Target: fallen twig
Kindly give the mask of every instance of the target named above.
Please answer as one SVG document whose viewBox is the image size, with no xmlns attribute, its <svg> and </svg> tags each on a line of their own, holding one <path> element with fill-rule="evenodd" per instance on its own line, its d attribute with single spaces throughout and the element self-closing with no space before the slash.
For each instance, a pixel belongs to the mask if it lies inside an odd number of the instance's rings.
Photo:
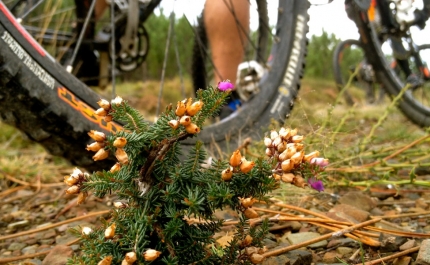
<svg viewBox="0 0 430 265">
<path fill-rule="evenodd" d="M 0 241 L 25 235 L 36 233 L 60 226 L 64 224 L 70 223 L 76 221 L 90 217 L 100 215 L 102 215 L 110 212 L 110 210 L 104 210 L 106 211 L 102 211 L 90 213 L 86 215 L 77 217 L 63 221 L 49 225 L 39 228 L 9 235 L 3 236 L 0 237 Z"/>
</svg>

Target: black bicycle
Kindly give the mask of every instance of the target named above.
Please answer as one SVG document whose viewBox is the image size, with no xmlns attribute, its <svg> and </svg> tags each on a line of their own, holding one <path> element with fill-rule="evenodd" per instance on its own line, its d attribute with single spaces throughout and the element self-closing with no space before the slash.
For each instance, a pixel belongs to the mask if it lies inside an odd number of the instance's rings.
<svg viewBox="0 0 430 265">
<path fill-rule="evenodd" d="M 417 9 L 414 5 L 414 1 L 399 1 L 374 0 L 367 1 L 369 5 L 362 19 L 357 20 L 355 10 L 347 5 L 347 12 L 359 27 L 360 39 L 360 45 L 365 53 L 365 63 L 372 68 L 367 68 L 367 73 L 363 72 L 368 78 L 367 82 L 371 81 L 370 72 L 374 73 L 375 78 L 389 96 L 395 98 L 404 88 L 408 88 L 399 103 L 398 107 L 411 121 L 420 126 L 425 127 L 430 126 L 430 97 L 429 82 L 430 74 L 426 62 L 430 60 L 428 44 L 418 44 L 415 40 L 422 39 L 426 41 L 425 34 L 420 29 L 424 28 L 429 15 L 430 1 L 423 0 L 424 9 Z"/>
<path fill-rule="evenodd" d="M 92 153 L 84 150 L 85 145 L 91 141 L 87 134 L 88 130 L 117 131 L 123 129 L 120 124 L 113 122 L 107 123 L 94 114 L 99 96 L 71 73 L 76 66 L 69 60 L 79 53 L 79 40 L 86 40 L 87 26 L 92 24 L 92 11 L 95 1 L 92 1 L 84 20 L 78 15 L 75 23 L 69 28 L 59 30 L 35 25 L 26 26 L 26 18 L 33 8 L 44 0 L 15 0 L 10 5 L 0 2 L 0 113 L 3 120 L 23 131 L 33 140 L 40 143 L 53 154 L 64 157 L 76 165 L 83 166 L 90 170 L 110 167 L 112 162 L 108 160 L 96 163 L 91 159 Z M 243 101 L 240 108 L 225 118 L 207 127 L 195 138 L 204 142 L 208 150 L 217 150 L 234 149 L 245 138 L 251 136 L 259 138 L 273 119 L 283 122 L 290 112 L 299 88 L 304 66 L 309 3 L 302 0 L 277 0 L 277 22 L 273 27 L 268 24 L 267 6 L 265 1 L 258 0 L 256 7 L 259 18 L 257 42 L 251 44 L 253 55 L 246 64 L 244 80 L 252 80 L 256 85 L 244 85 L 248 89 L 242 91 L 238 88 Z M 139 64 L 139 60 L 132 60 L 141 48 L 145 51 L 143 41 L 140 47 L 138 37 L 145 38 L 144 31 L 138 30 L 160 1 L 117 0 L 112 2 L 110 25 L 102 29 L 105 42 L 100 44 L 113 43 L 116 49 L 111 49 L 111 71 L 115 71 L 118 65 L 122 62 L 127 66 Z M 356 23 L 362 38 L 368 40 L 365 50 L 367 55 L 372 58 L 370 62 L 374 67 L 377 76 L 392 95 L 396 95 L 403 85 L 387 65 L 382 52 L 378 33 L 367 13 L 371 0 L 345 0 L 351 18 Z M 63 33 L 60 47 L 71 47 L 73 51 L 71 57 L 66 55 L 66 69 L 53 57 L 70 49 L 54 51 L 52 56 L 33 39 L 49 41 L 49 33 L 59 37 L 58 31 Z M 400 106 L 407 116 L 417 114 L 415 121 L 426 127 L 430 122 L 426 113 L 427 108 L 417 104 L 414 97 L 406 95 Z M 200 62 L 196 68 L 207 72 L 216 71 L 206 69 L 210 63 L 206 63 L 207 52 L 204 39 L 204 28 L 200 27 L 196 31 L 196 47 L 204 48 L 194 54 L 195 61 Z M 122 46 L 117 40 L 127 35 L 131 26 L 134 30 L 131 38 L 127 37 L 125 42 L 131 46 Z M 8 6 L 15 14 L 20 15 L 18 19 L 9 11 Z M 256 67 L 264 69 L 259 76 Z M 198 77 L 210 75 L 193 73 Z M 53 23 L 59 28 L 62 23 Z M 31 7 L 26 7 L 25 3 L 31 3 Z M 85 45 L 95 44 L 82 41 Z M 192 140 L 185 144 L 195 144 Z M 62 10 L 68 9 L 59 4 Z M 73 4 L 69 0 L 63 3 Z M 413 113 L 405 110 L 412 109 Z M 82 30 L 76 33 L 76 29 Z"/>
</svg>

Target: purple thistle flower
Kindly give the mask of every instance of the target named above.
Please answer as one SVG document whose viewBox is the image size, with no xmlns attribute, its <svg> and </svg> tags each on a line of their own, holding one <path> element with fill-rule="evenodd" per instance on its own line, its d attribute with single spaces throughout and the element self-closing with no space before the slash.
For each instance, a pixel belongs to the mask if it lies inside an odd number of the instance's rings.
<svg viewBox="0 0 430 265">
<path fill-rule="evenodd" d="M 230 90 L 234 88 L 234 85 L 229 81 L 231 80 L 225 80 L 218 83 L 218 89 L 222 91 L 225 91 Z"/>
<path fill-rule="evenodd" d="M 320 180 L 318 180 L 314 177 L 308 179 L 308 183 L 311 187 L 312 188 L 320 192 L 323 191 L 324 191 L 324 186 L 322 181 Z"/>
</svg>

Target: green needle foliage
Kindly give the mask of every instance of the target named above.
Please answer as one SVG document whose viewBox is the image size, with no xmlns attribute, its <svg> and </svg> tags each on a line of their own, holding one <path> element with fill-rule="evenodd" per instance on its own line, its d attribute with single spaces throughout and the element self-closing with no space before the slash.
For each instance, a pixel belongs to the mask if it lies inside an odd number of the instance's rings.
<svg viewBox="0 0 430 265">
<path fill-rule="evenodd" d="M 281 164 L 273 157 L 251 161 L 241 158 L 239 150 L 233 154 L 239 162 L 216 160 L 210 165 L 205 165 L 207 157 L 201 142 L 197 142 L 191 150 L 183 151 L 181 147 L 181 141 L 196 135 L 205 121 L 215 115 L 224 102 L 229 93 L 211 88 L 198 92 L 198 99 L 194 100 L 189 99 L 179 102 L 176 109 L 170 105 L 155 123 L 151 124 L 143 120 L 140 114 L 119 97 L 110 103 L 99 104 L 103 108 L 99 113 L 110 116 L 125 123 L 124 130 L 112 135 L 106 136 L 102 133 L 92 131 L 90 135 L 96 142 L 97 147 L 91 150 L 97 152 L 94 157 L 101 160 L 109 154 L 115 154 L 119 162 L 109 171 L 94 172 L 91 176 L 76 169 L 65 181 L 70 187 L 66 192 L 70 194 L 78 194 L 78 203 L 83 203 L 89 191 L 100 198 L 108 194 L 116 196 L 115 208 L 111 212 L 111 216 L 102 227 L 92 230 L 87 228 L 73 231 L 82 239 L 82 254 L 71 259 L 68 264 L 100 265 L 105 264 L 247 264 L 256 263 L 255 257 L 259 253 L 246 252 L 251 247 L 262 247 L 261 243 L 268 230 L 267 220 L 259 227 L 249 227 L 248 218 L 256 217 L 251 204 L 244 205 L 243 200 L 267 200 L 266 195 L 279 186 L 272 173 L 281 171 Z M 241 217 L 234 236 L 227 247 L 221 248 L 215 245 L 214 235 L 222 225 L 222 221 L 214 219 L 214 211 L 226 207 L 238 211 Z"/>
</svg>

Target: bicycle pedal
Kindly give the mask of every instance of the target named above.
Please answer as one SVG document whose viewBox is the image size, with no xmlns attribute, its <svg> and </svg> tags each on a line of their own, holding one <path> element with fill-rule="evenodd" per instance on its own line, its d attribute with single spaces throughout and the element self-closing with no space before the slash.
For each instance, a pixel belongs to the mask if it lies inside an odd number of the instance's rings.
<svg viewBox="0 0 430 265">
<path fill-rule="evenodd" d="M 242 62 L 238 67 L 237 73 L 236 90 L 241 100 L 247 101 L 254 95 L 260 92 L 259 82 L 265 73 L 264 67 L 257 62 L 258 61 L 250 61 Z"/>
</svg>

